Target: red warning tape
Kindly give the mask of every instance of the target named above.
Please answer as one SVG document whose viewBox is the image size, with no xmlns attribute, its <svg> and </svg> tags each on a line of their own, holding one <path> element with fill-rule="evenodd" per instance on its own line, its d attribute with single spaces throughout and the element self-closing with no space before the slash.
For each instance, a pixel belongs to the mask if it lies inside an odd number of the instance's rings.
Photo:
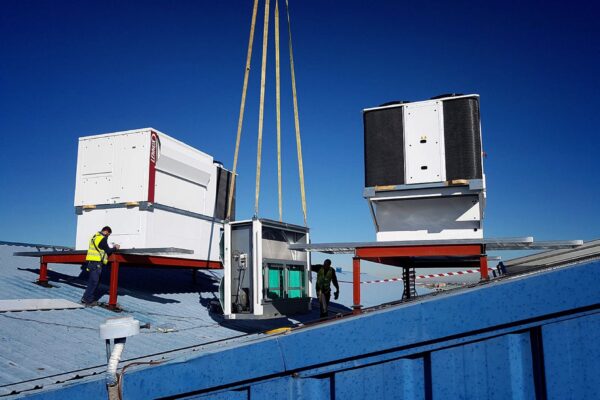
<svg viewBox="0 0 600 400">
<path fill-rule="evenodd" d="M 417 279 L 426 279 L 444 277 L 462 275 L 466 274 L 479 273 L 481 269 L 472 269 L 470 270 L 456 271 L 452 272 L 433 274 L 421 275 L 414 277 Z M 403 278 L 385 278 L 387 279 L 364 281 L 359 282 L 362 284 L 380 283 L 395 282 L 401 282 Z M 339 281 L 345 283 L 353 283 L 350 281 Z"/>
</svg>

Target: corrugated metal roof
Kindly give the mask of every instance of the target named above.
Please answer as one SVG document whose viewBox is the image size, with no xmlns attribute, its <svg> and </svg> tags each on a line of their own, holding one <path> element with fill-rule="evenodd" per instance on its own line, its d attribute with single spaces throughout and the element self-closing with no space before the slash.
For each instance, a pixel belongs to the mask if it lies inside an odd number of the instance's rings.
<svg viewBox="0 0 600 400">
<path fill-rule="evenodd" d="M 600 329 L 600 295 L 588 278 L 600 273 L 600 262 L 592 262 L 568 267 L 508 277 L 438 297 L 433 296 L 352 317 L 340 319 L 244 343 L 235 343 L 215 351 L 199 351 L 175 355 L 165 362 L 154 366 L 132 366 L 122 378 L 123 397 L 127 399 L 171 398 L 202 399 L 381 399 L 530 399 L 537 398 L 560 399 L 596 399 L 599 382 L 600 345 L 596 338 Z M 75 398 L 106 398 L 106 389 L 102 377 L 91 377 L 66 386 L 46 387 L 33 396 L 40 400 Z"/>
<path fill-rule="evenodd" d="M 125 310 L 123 314 L 132 316 L 151 327 L 142 330 L 140 335 L 128 340 L 124 354 L 125 361 L 224 340 L 244 341 L 256 338 L 254 333 L 282 325 L 286 320 L 223 323 L 220 317 L 209 313 L 209 303 L 216 299 L 221 271 L 198 272 L 197 284 L 193 283 L 191 270 L 142 269 L 125 267 L 121 269 L 119 277 L 119 303 Z M 77 376 L 87 376 L 103 372 L 106 362 L 105 346 L 98 333 L 98 327 L 107 318 L 119 315 L 106 309 L 96 307 L 81 309 L 0 313 L 0 396 L 30 390 L 37 386 L 70 380 Z M 39 261 L 35 258 L 13 256 L 14 252 L 43 248 L 41 244 L 29 249 L 21 244 L 17 246 L 0 242 L 0 299 L 29 299 L 56 298 L 78 302 L 85 288 L 85 280 L 79 277 L 81 269 L 74 265 L 49 264 L 49 277 L 52 288 L 41 287 L 35 284 L 39 271 Z M 362 302 L 366 307 L 399 299 L 402 294 L 402 283 L 389 283 L 377 285 L 363 285 Z M 332 306 L 333 312 L 347 312 L 352 303 L 352 285 L 341 282 L 341 297 Z M 315 303 L 312 313 L 286 323 L 318 319 L 318 307 Z M 341 281 L 352 281 L 352 273 L 342 272 L 337 274 Z M 166 333 L 158 331 L 160 326 L 173 326 L 177 331 Z M 107 292 L 109 274 L 104 273 L 102 288 Z M 360 280 L 376 278 L 363 273 Z M 107 294 L 100 300 L 107 301 Z M 215 343 L 215 347 L 226 343 Z"/>
<path fill-rule="evenodd" d="M 189 270 L 148 270 L 123 268 L 120 275 L 119 301 L 125 310 L 124 314 L 132 315 L 143 324 L 150 323 L 150 328 L 141 330 L 141 334 L 127 343 L 124 358 L 131 359 L 217 340 L 239 336 L 243 332 L 219 324 L 219 319 L 208 313 L 208 305 L 214 298 L 218 285 L 218 273 L 213 274 L 202 272 L 198 274 L 198 283 L 194 284 Z M 0 342 L 2 346 L 0 353 L 0 395 L 11 393 L 17 386 L 21 391 L 25 386 L 21 382 L 57 375 L 76 376 L 77 370 L 106 365 L 105 343 L 99 338 L 98 327 L 107 318 L 117 316 L 114 312 L 99 307 L 82 309 L 0 313 Z M 79 278 L 80 268 L 73 265 L 49 265 L 49 275 L 52 288 L 45 288 L 35 284 L 38 274 L 39 263 L 37 259 L 12 256 L 13 252 L 22 251 L 23 247 L 0 245 L 0 299 L 43 298 L 58 298 L 79 302 L 85 286 L 85 281 Z M 162 333 L 156 328 L 167 324 L 175 327 L 176 332 Z M 269 326 L 264 324 L 253 326 L 254 331 L 259 331 Z M 105 291 L 108 274 L 103 274 Z"/>
<path fill-rule="evenodd" d="M 561 249 L 542 252 L 509 260 L 504 263 L 509 273 L 521 273 L 542 268 L 567 265 L 593 260 L 600 259 L 600 240 L 585 241 L 582 246 L 572 249 Z"/>
</svg>

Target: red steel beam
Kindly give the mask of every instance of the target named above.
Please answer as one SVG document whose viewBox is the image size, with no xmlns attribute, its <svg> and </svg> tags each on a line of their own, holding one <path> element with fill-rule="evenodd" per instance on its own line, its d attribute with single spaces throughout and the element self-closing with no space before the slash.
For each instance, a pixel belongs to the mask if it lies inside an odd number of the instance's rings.
<svg viewBox="0 0 600 400">
<path fill-rule="evenodd" d="M 355 252 L 355 256 L 361 258 L 405 257 L 434 256 L 480 256 L 482 253 L 482 245 L 433 245 L 429 246 L 402 246 L 370 247 L 356 248 Z"/>
<path fill-rule="evenodd" d="M 199 260 L 159 256 L 114 253 L 109 257 L 109 261 L 115 261 L 124 264 L 134 264 L 171 267 L 181 267 L 207 269 L 222 269 L 222 263 L 217 261 Z M 40 258 L 46 263 L 81 264 L 85 262 L 86 254 L 58 254 L 54 255 L 45 255 Z"/>
</svg>

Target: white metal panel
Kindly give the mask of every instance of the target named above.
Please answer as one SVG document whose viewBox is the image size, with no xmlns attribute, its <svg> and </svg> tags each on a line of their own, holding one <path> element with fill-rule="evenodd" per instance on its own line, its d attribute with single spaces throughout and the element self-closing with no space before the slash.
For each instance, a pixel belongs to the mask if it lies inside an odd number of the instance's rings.
<svg viewBox="0 0 600 400">
<path fill-rule="evenodd" d="M 78 150 L 78 160 L 76 186 L 75 205 L 98 204 L 94 202 L 100 199 L 104 202 L 108 202 L 108 198 L 113 191 L 113 178 L 114 148 L 111 138 L 100 138 L 93 141 L 79 141 Z"/>
<path fill-rule="evenodd" d="M 194 250 L 194 254 L 184 254 L 178 255 L 178 257 L 185 258 L 216 261 L 220 261 L 220 246 L 219 246 L 223 225 L 221 224 L 166 211 L 156 209 L 152 212 L 146 212 L 148 224 L 146 228 L 147 238 L 145 247 L 174 247 Z"/>
<path fill-rule="evenodd" d="M 172 256 L 194 259 L 220 261 L 219 247 L 222 225 L 208 221 L 162 210 L 142 211 L 135 207 L 86 211 L 77 217 L 77 231 L 76 250 L 87 250 L 89 241 L 92 235 L 106 225 L 110 226 L 113 232 L 109 239 L 109 244 L 119 244 L 124 248 L 147 248 L 168 247 L 183 248 L 193 250 L 194 254 L 168 254 Z"/>
<path fill-rule="evenodd" d="M 184 210 L 202 214 L 212 216 L 215 211 L 211 208 L 207 207 L 207 187 L 188 181 L 176 176 L 165 173 L 161 171 L 156 171 L 155 196 L 155 202 L 161 204 L 178 208 Z"/>
<path fill-rule="evenodd" d="M 160 154 L 157 163 L 157 169 L 207 187 L 213 168 L 213 159 L 208 155 L 182 143 L 166 135 L 159 135 L 160 143 Z"/>
<path fill-rule="evenodd" d="M 315 292 L 314 294 L 315 289 L 313 289 L 312 278 L 311 267 L 310 269 L 311 263 L 311 252 L 307 252 L 307 256 L 306 283 L 308 286 L 308 290 L 307 292 L 309 297 L 310 297 L 316 296 Z M 310 239 L 310 235 L 308 231 L 306 234 L 306 243 L 311 243 Z M 309 305 L 309 310 L 312 310 L 312 301 L 310 301 L 308 307 Z"/>
<path fill-rule="evenodd" d="M 379 227 L 377 234 L 377 241 L 422 240 L 455 239 L 474 239 L 483 237 L 483 229 L 481 229 L 481 216 L 478 196 L 456 196 L 458 197 L 426 198 L 391 201 L 381 201 L 376 203 L 376 214 Z"/>
<path fill-rule="evenodd" d="M 446 181 L 445 164 L 445 153 L 443 129 L 443 109 L 441 101 L 429 101 L 405 105 L 403 112 L 404 121 L 405 157 L 405 172 L 406 183 L 411 184 Z"/>
<path fill-rule="evenodd" d="M 228 223 L 224 225 L 224 256 L 223 265 L 224 269 L 223 274 L 223 286 L 224 290 L 223 303 L 223 307 L 224 315 L 227 317 L 232 315 L 231 302 L 231 273 L 232 269 L 231 262 L 231 225 Z"/>
<path fill-rule="evenodd" d="M 141 212 L 136 208 L 117 208 L 115 209 L 97 209 L 86 211 L 77 217 L 77 228 L 76 249 L 81 250 L 87 250 L 90 238 L 104 226 L 110 226 L 113 232 L 109 238 L 109 244 L 118 243 L 124 248 L 138 248 L 151 247 L 146 245 L 146 235 L 142 228 L 142 220 L 146 217 L 145 212 Z"/>
<path fill-rule="evenodd" d="M 264 313 L 262 302 L 263 292 L 263 274 L 262 233 L 262 223 L 257 219 L 252 222 L 253 248 L 253 269 L 252 273 L 253 287 L 253 293 L 252 297 L 253 303 L 253 315 L 263 315 Z"/>
<path fill-rule="evenodd" d="M 79 140 L 77 177 L 76 178 L 75 206 L 106 204 L 111 204 L 123 202 L 147 200 L 148 186 L 149 163 L 148 159 L 149 131 L 135 131 L 130 133 L 96 137 L 84 137 Z"/>
<path fill-rule="evenodd" d="M 148 196 L 149 173 L 150 131 L 144 131 L 116 136 L 114 137 L 116 150 L 115 159 L 116 166 L 115 175 L 115 191 L 113 199 L 115 203 L 124 202 L 146 201 Z"/>
</svg>

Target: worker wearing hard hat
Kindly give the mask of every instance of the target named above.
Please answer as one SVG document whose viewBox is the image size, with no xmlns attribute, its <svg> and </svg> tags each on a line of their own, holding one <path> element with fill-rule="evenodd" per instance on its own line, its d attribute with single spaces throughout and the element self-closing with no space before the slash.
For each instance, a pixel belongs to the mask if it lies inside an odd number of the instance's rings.
<svg viewBox="0 0 600 400">
<path fill-rule="evenodd" d="M 318 270 L 317 275 L 316 289 L 320 307 L 320 318 L 327 317 L 329 304 L 331 295 L 331 282 L 337 290 L 334 294 L 334 299 L 337 300 L 339 296 L 339 287 L 336 274 L 334 268 L 331 267 L 331 259 L 326 259 L 322 265 L 311 265 L 311 270 Z"/>
<path fill-rule="evenodd" d="M 87 286 L 81 301 L 86 307 L 97 305 L 96 298 L 96 293 L 102 271 L 102 267 L 108 263 L 108 258 L 115 250 L 121 247 L 116 243 L 113 248 L 110 247 L 107 240 L 112 232 L 111 228 L 108 226 L 104 226 L 101 231 L 94 234 L 90 240 L 86 258 L 85 270 L 89 273 Z"/>
</svg>

